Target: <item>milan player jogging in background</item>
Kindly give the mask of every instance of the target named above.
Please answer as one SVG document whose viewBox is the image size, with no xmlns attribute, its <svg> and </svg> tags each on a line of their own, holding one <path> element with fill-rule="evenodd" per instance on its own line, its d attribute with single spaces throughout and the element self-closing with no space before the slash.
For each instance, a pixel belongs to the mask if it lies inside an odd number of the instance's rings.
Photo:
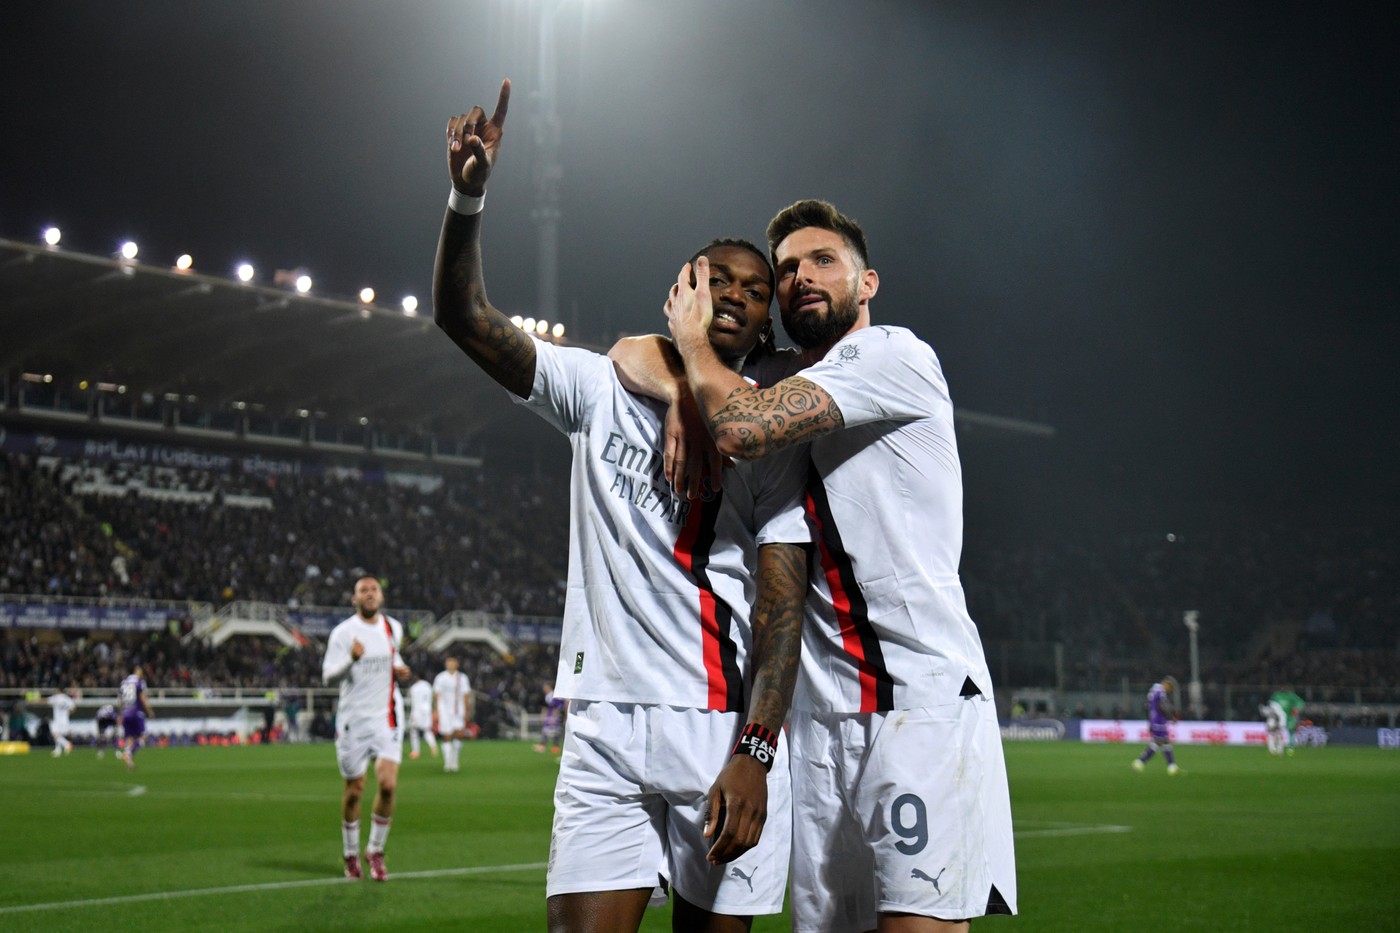
<svg viewBox="0 0 1400 933">
<path fill-rule="evenodd" d="M 962 482 L 949 392 L 937 357 L 931 347 L 903 327 L 871 326 L 869 304 L 880 282 L 868 263 L 865 235 L 857 224 L 824 201 L 801 201 L 780 212 L 767 228 L 784 328 L 801 348 L 801 371 L 767 388 L 753 389 L 720 364 L 703 337 L 709 322 L 708 268 L 701 258 L 693 289 L 683 268 L 667 312 L 690 386 L 724 455 L 761 459 L 805 441 L 810 455 L 807 510 L 819 543 L 791 724 L 795 840 L 792 887 L 794 930 L 839 933 L 964 929 L 972 916 L 1015 913 L 1016 889 L 1009 797 L 992 686 L 977 629 L 967 613 L 958 573 L 962 540 Z"/>
<path fill-rule="evenodd" d="M 402 624 L 381 612 L 383 593 L 378 579 L 366 576 L 356 582 L 352 601 L 357 613 L 338 624 L 331 632 L 323 665 L 323 682 L 340 687 L 336 718 L 336 753 L 344 785 L 342 816 L 345 874 L 352 879 L 362 877 L 359 853 L 360 809 L 369 759 L 375 759 L 376 794 L 372 814 L 373 821 L 365 853 L 372 881 L 387 880 L 383 854 L 394 808 L 398 770 L 402 755 L 404 720 L 403 701 L 396 680 L 406 680 L 411 674 L 399 655 L 402 638 Z"/>
<path fill-rule="evenodd" d="M 438 732 L 442 740 L 445 772 L 459 772 L 461 744 L 466 735 L 471 697 L 471 686 L 467 675 L 459 669 L 459 660 L 453 656 L 445 659 L 445 669 L 435 677 L 432 687 Z"/>
<path fill-rule="evenodd" d="M 778 738 L 795 677 L 808 533 L 793 472 L 740 465 L 691 497 L 671 493 L 666 477 L 666 406 L 627 391 L 607 356 L 532 339 L 487 301 L 480 238 L 485 183 L 498 154 L 509 95 L 508 81 L 489 121 L 480 107 L 449 121 L 447 150 L 453 193 L 443 222 L 434 285 L 436 322 L 463 351 L 519 401 L 568 436 L 572 449 L 568 587 L 555 693 L 569 701 L 558 781 L 547 885 L 550 930 L 624 933 L 637 930 L 651 894 L 663 877 L 675 891 L 674 930 L 747 931 L 751 916 L 782 912 L 791 831 L 786 749 Z M 761 341 L 772 293 L 771 270 L 760 249 L 739 241 L 721 240 L 704 247 L 715 266 L 715 322 L 707 336 L 727 365 L 738 367 Z M 625 252 L 606 274 L 633 275 Z"/>
</svg>

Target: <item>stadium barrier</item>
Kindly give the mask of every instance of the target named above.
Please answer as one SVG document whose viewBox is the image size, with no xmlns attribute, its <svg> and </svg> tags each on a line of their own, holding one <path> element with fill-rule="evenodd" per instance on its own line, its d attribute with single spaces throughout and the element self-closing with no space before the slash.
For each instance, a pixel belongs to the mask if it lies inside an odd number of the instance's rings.
<svg viewBox="0 0 1400 933">
<path fill-rule="evenodd" d="M 1001 737 L 1006 741 L 1075 741 L 1091 743 L 1146 744 L 1150 738 L 1150 731 L 1146 720 L 1056 719 L 1001 719 Z M 1268 739 L 1263 722 L 1231 721 L 1180 721 L 1169 725 L 1169 734 L 1174 745 L 1192 745 L 1265 746 Z M 1294 745 L 1300 747 L 1335 745 L 1367 746 L 1400 751 L 1400 728 L 1349 726 L 1324 727 L 1306 722 L 1295 731 Z"/>
</svg>

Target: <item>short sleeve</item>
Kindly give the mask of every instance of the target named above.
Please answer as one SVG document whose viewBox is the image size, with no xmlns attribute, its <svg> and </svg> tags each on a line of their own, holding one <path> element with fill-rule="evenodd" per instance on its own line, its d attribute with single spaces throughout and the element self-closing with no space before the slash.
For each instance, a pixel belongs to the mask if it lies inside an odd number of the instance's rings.
<svg viewBox="0 0 1400 933">
<path fill-rule="evenodd" d="M 868 327 L 853 332 L 836 344 L 822 360 L 799 374 L 826 391 L 836 403 L 847 427 L 882 421 L 910 421 L 937 415 L 940 408 L 951 409 L 951 402 L 940 364 L 932 348 L 904 328 Z"/>
</svg>

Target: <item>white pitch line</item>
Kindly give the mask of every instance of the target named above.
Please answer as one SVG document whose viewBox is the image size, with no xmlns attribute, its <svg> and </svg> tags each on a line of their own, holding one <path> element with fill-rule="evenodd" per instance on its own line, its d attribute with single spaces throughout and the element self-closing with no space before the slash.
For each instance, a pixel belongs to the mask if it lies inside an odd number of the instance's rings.
<svg viewBox="0 0 1400 933">
<path fill-rule="evenodd" d="M 360 882 L 342 877 L 314 879 L 151 893 L 133 895 L 0 907 L 0 915 L 40 911 L 114 905 L 195 897 L 335 885 Z M 548 863 L 525 863 L 510 865 L 488 866 L 390 873 L 390 880 L 398 880 L 461 876 L 544 869 Z"/>
<path fill-rule="evenodd" d="M 1015 838 L 1061 837 L 1082 835 L 1128 833 L 1133 830 L 1133 826 L 1105 824 L 1100 825 L 1090 824 L 1058 824 L 1054 828 L 1040 829 L 1014 829 Z"/>
</svg>

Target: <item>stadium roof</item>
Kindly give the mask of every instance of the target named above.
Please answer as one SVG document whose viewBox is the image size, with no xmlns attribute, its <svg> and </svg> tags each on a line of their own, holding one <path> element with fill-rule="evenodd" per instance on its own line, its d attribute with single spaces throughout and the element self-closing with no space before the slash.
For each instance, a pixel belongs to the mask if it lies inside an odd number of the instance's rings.
<svg viewBox="0 0 1400 933">
<path fill-rule="evenodd" d="M 264 406 L 269 415 L 291 417 L 307 408 L 329 421 L 348 424 L 360 420 L 468 443 L 487 429 L 515 438 L 549 430 L 536 418 L 521 419 L 506 393 L 468 361 L 434 324 L 424 299 L 425 316 L 408 316 L 400 310 L 129 261 L 0 239 L 0 371 L 13 384 L 22 372 L 52 374 L 57 384 L 75 386 L 81 381 L 121 383 L 137 394 L 195 396 L 203 410 L 219 411 L 240 403 Z M 960 432 L 994 436 L 1051 436 L 1050 426 L 958 410 Z"/>
</svg>

